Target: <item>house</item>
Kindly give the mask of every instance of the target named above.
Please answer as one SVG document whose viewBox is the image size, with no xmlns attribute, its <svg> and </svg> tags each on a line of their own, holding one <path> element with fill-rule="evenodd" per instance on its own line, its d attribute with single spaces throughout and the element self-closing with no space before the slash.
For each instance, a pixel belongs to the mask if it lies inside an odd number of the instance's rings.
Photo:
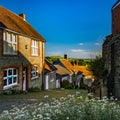
<svg viewBox="0 0 120 120">
<path fill-rule="evenodd" d="M 56 65 L 59 65 L 63 67 L 68 71 L 69 71 L 69 75 L 68 79 L 69 78 L 68 80 L 71 84 L 72 82 L 74 86 L 80 87 L 80 81 L 82 77 L 82 73 L 79 69 L 78 71 L 75 66 L 73 65 L 75 64 L 70 64 L 72 63 L 68 60 L 67 55 L 66 53 L 64 56 L 64 59 L 59 59 L 53 63 Z"/>
<path fill-rule="evenodd" d="M 103 44 L 103 50 L 102 48 L 104 62 L 105 68 L 106 68 L 108 72 L 107 78 L 106 82 L 107 80 L 108 96 L 109 98 L 110 96 L 111 95 L 117 97 L 119 100 L 120 98 L 120 0 L 118 0 L 112 7 L 111 11 L 112 13 L 112 33 L 110 35 L 106 36 L 106 37 Z"/>
<path fill-rule="evenodd" d="M 92 72 L 87 69 L 87 66 L 77 66 L 77 68 L 76 69 L 82 72 L 84 84 L 85 84 L 90 87 L 94 81 L 95 78 Z"/>
<path fill-rule="evenodd" d="M 56 84 L 57 84 L 56 77 L 56 72 L 57 68 L 46 59 L 45 58 L 44 72 L 45 79 L 43 80 L 45 80 L 44 83 L 44 89 L 47 90 L 55 89 L 57 87 Z"/>
<path fill-rule="evenodd" d="M 71 84 L 73 81 L 73 75 L 74 71 L 72 70 L 74 70 L 73 66 L 69 61 L 67 58 L 67 55 L 65 53 L 64 58 L 65 59 L 59 59 L 54 62 L 54 65 L 60 65 L 69 71 L 70 75 L 69 73 L 69 78 L 68 80 Z"/>
<path fill-rule="evenodd" d="M 56 73 L 56 79 L 57 83 L 56 81 L 56 87 L 59 88 L 61 87 L 61 83 L 65 80 L 69 80 L 70 78 L 70 73 L 71 75 L 70 71 L 69 71 L 65 68 L 62 66 L 58 64 L 59 65 L 53 65 L 57 68 Z"/>
<path fill-rule="evenodd" d="M 0 7 L 0 90 L 12 89 L 19 90 L 27 90 L 32 87 L 36 87 L 41 88 L 42 84 L 42 81 L 44 77 L 43 71 L 44 61 L 44 48 L 45 40 L 26 20 L 25 14 L 22 14 L 18 15 L 5 8 L 1 6 Z"/>
</svg>

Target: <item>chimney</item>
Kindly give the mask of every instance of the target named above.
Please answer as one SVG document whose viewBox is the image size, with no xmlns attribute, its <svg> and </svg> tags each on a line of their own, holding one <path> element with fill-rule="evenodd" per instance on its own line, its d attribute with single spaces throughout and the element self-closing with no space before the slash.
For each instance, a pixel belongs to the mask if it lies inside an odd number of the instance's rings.
<svg viewBox="0 0 120 120">
<path fill-rule="evenodd" d="M 67 54 L 64 54 L 64 59 L 68 60 L 67 59 Z"/>
<path fill-rule="evenodd" d="M 25 21 L 26 21 L 26 17 L 25 14 L 21 13 L 23 14 L 19 14 L 20 17 Z"/>
</svg>

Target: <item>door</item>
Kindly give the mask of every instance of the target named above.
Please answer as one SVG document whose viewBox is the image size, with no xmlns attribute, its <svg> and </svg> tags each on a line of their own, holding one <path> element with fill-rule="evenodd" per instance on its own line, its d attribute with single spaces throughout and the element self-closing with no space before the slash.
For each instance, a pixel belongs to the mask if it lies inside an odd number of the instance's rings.
<svg viewBox="0 0 120 120">
<path fill-rule="evenodd" d="M 27 90 L 27 67 L 24 67 L 23 70 L 23 91 Z"/>
<path fill-rule="evenodd" d="M 49 88 L 49 82 L 48 84 L 49 80 L 49 76 L 47 74 L 45 77 L 45 89 L 48 90 Z"/>
</svg>

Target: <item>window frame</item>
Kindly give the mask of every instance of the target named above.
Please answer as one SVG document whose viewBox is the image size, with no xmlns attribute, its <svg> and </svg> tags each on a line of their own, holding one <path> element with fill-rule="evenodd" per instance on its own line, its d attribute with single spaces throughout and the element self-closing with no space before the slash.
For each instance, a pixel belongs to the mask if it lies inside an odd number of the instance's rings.
<svg viewBox="0 0 120 120">
<path fill-rule="evenodd" d="M 3 33 L 3 54 L 6 55 L 17 55 L 18 47 L 18 38 L 17 34 L 11 32 L 5 31 Z M 10 47 L 11 47 L 11 48 L 10 49 Z"/>
<path fill-rule="evenodd" d="M 36 79 L 36 78 L 39 78 L 39 66 L 37 65 L 33 65 L 31 69 L 31 80 Z M 35 67 L 35 69 L 34 68 Z M 35 74 L 33 75 L 33 74 Z M 37 68 L 37 69 L 36 69 Z M 35 76 L 34 75 L 35 75 Z"/>
<path fill-rule="evenodd" d="M 31 49 L 31 55 L 34 56 L 38 56 L 39 55 L 38 50 L 39 52 L 39 46 L 38 48 L 39 45 L 37 40 L 33 40 L 32 38 L 31 47 L 32 51 Z"/>
<path fill-rule="evenodd" d="M 16 68 L 6 68 L 8 69 L 4 69 L 3 72 L 3 89 L 7 89 L 14 86 L 18 84 L 18 69 Z M 5 79 L 6 81 L 7 84 L 5 86 Z M 14 82 L 14 78 L 16 78 L 16 79 Z M 6 77 L 5 74 L 5 70 L 6 72 Z M 14 70 L 15 70 L 15 71 L 14 72 Z M 10 81 L 10 79 L 11 79 L 11 80 Z M 9 82 L 10 82 L 10 83 L 9 84 Z"/>
</svg>

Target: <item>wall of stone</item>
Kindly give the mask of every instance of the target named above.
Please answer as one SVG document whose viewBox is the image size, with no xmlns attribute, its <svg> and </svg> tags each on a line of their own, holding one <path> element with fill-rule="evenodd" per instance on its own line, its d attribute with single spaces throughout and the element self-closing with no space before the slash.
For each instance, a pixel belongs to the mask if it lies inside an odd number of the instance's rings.
<svg viewBox="0 0 120 120">
<path fill-rule="evenodd" d="M 3 37 L 1 37 L 3 33 L 0 30 L 0 89 L 4 88 L 3 87 L 3 71 L 5 68 L 12 67 L 17 67 L 19 71 L 19 83 L 17 87 L 20 89 L 22 89 L 22 77 L 23 67 L 27 67 L 28 69 L 28 87 L 41 87 L 43 77 L 43 73 L 44 57 L 44 43 L 41 41 L 39 41 L 39 55 L 37 56 L 32 56 L 31 53 L 31 38 L 26 37 L 24 36 L 20 36 L 19 34 L 18 39 L 18 55 L 3 55 Z M 39 76 L 41 76 L 37 79 L 33 80 L 31 80 L 31 69 L 32 65 L 38 65 L 39 67 Z"/>
<path fill-rule="evenodd" d="M 107 38 L 103 45 L 103 57 L 105 64 L 106 69 L 107 69 L 110 74 L 113 74 L 114 80 L 114 95 L 118 98 L 120 99 L 120 36 L 119 34 L 114 36 L 110 39 L 112 40 L 107 41 Z M 111 54 L 112 56 L 111 52 L 112 54 L 111 47 L 113 43 L 114 45 L 114 49 L 115 47 L 114 52 L 115 50 L 114 55 L 114 61 L 113 59 L 114 63 L 114 68 L 112 68 L 112 59 Z M 110 72 L 113 71 L 113 73 Z"/>
</svg>

